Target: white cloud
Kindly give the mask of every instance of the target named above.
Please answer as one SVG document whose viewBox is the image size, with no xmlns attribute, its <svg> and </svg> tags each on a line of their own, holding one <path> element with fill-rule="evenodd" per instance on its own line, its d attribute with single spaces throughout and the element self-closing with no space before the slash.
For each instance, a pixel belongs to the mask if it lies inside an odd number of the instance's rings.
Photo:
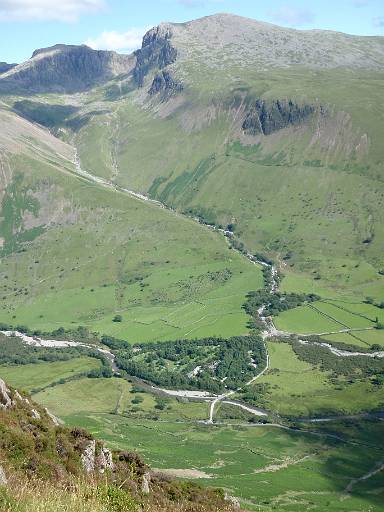
<svg viewBox="0 0 384 512">
<path fill-rule="evenodd" d="M 384 17 L 382 16 L 378 16 L 374 18 L 373 19 L 373 25 L 376 27 L 380 28 L 384 28 Z"/>
<path fill-rule="evenodd" d="M 275 11 L 271 13 L 272 17 L 276 22 L 286 24 L 292 26 L 300 26 L 312 22 L 314 19 L 314 14 L 309 10 L 293 6 L 287 5 L 282 5 L 282 6 Z"/>
<path fill-rule="evenodd" d="M 0 0 L 0 20 L 45 20 L 68 21 L 76 21 L 80 15 L 84 13 L 89 13 L 98 11 L 105 6 L 104 0 Z"/>
<path fill-rule="evenodd" d="M 117 50 L 129 53 L 141 47 L 142 39 L 143 35 L 148 31 L 149 27 L 145 28 L 132 28 L 125 32 L 109 31 L 105 31 L 95 38 L 90 38 L 84 43 L 94 49 L 101 50 Z"/>
</svg>

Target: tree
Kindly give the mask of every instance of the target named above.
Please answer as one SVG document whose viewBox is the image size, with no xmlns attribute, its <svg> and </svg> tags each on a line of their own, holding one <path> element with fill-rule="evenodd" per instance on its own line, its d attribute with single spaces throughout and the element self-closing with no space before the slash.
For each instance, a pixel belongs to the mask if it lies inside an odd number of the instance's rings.
<svg viewBox="0 0 384 512">
<path fill-rule="evenodd" d="M 113 322 L 122 322 L 122 320 L 123 320 L 121 315 L 115 315 L 113 319 Z"/>
</svg>

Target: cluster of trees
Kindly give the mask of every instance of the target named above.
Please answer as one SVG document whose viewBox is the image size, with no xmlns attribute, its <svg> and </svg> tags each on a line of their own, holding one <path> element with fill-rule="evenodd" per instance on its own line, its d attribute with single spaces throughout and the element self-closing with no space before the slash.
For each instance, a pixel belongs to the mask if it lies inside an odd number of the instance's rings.
<svg viewBox="0 0 384 512">
<path fill-rule="evenodd" d="M 283 293 L 277 292 L 271 294 L 266 290 L 251 291 L 247 295 L 247 299 L 243 307 L 246 312 L 253 317 L 257 316 L 257 310 L 264 305 L 266 306 L 264 311 L 267 316 L 277 316 L 280 312 L 295 308 L 305 303 L 312 302 L 319 300 L 318 296 L 314 294 Z"/>
<path fill-rule="evenodd" d="M 84 353 L 84 349 L 75 347 L 69 347 L 64 349 L 40 347 L 25 345 L 22 341 L 17 338 L 10 338 L 0 334 L 1 338 L 0 343 L 0 364 L 17 365 L 24 365 L 42 362 L 65 361 L 78 357 Z"/>
<path fill-rule="evenodd" d="M 99 352 L 95 351 L 91 351 L 88 355 L 95 358 L 100 360 L 101 364 L 102 365 L 98 368 L 93 369 L 86 375 L 90 378 L 110 378 L 113 376 L 113 372 L 110 361 Z"/>
<path fill-rule="evenodd" d="M 104 334 L 101 338 L 101 343 L 105 345 L 113 351 L 113 352 L 121 350 L 128 352 L 132 350 L 132 345 L 128 342 L 124 340 L 118 339 L 111 336 L 105 335 Z"/>
<path fill-rule="evenodd" d="M 16 331 L 20 332 L 29 336 L 48 337 L 53 337 L 61 339 L 69 339 L 67 338 L 76 339 L 86 340 L 96 339 L 97 333 L 91 333 L 87 327 L 83 326 L 78 326 L 77 328 L 65 329 L 64 327 L 60 327 L 52 331 L 45 331 L 33 329 L 23 325 L 14 325 L 6 323 L 0 323 L 0 331 Z"/>
<path fill-rule="evenodd" d="M 105 335 L 101 340 L 115 353 L 117 366 L 128 374 L 153 383 L 159 386 L 171 388 L 197 389 L 218 393 L 227 388 L 237 388 L 252 378 L 256 373 L 264 368 L 266 363 L 266 354 L 265 347 L 261 338 L 257 336 L 240 336 L 227 339 L 213 337 L 209 338 L 190 340 L 181 340 L 132 345 Z M 189 373 L 197 366 L 201 367 L 196 374 Z"/>
<path fill-rule="evenodd" d="M 381 358 L 370 358 L 365 356 L 343 357 L 336 357 L 328 348 L 317 345 L 303 344 L 291 338 L 290 342 L 295 353 L 299 359 L 320 367 L 323 371 L 327 371 L 332 373 L 334 377 L 338 377 L 342 376 L 352 382 L 358 380 L 364 380 L 368 378 L 376 378 L 384 376 L 384 360 Z"/>
<path fill-rule="evenodd" d="M 218 379 L 226 379 L 225 383 L 228 388 L 236 388 L 247 382 L 259 371 L 263 370 L 266 364 L 266 352 L 264 344 L 259 336 L 250 336 L 248 337 L 234 337 L 227 340 L 221 344 L 217 355 L 218 363 L 215 372 Z M 249 363 L 253 362 L 256 366 L 256 368 Z M 250 361 L 250 353 L 252 356 L 252 361 Z"/>
<path fill-rule="evenodd" d="M 102 377 L 107 378 L 112 377 L 113 374 L 110 361 L 99 352 L 85 347 L 76 347 L 54 348 L 33 346 L 24 344 L 20 339 L 7 337 L 0 334 L 0 364 L 15 365 L 20 365 L 33 364 L 43 362 L 66 361 L 83 356 L 93 357 L 101 362 L 100 368 L 94 369 L 84 375 L 95 378 Z"/>
<path fill-rule="evenodd" d="M 266 406 L 266 395 L 270 389 L 271 385 L 266 383 L 258 383 L 244 389 L 241 393 L 241 400 L 248 403 L 248 404 L 260 407 Z"/>
</svg>

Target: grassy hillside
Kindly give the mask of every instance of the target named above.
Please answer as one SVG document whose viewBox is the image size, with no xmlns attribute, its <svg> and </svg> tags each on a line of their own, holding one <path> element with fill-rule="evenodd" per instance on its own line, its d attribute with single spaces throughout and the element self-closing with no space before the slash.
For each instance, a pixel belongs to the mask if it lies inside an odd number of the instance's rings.
<svg viewBox="0 0 384 512">
<path fill-rule="evenodd" d="M 36 329 L 51 330 L 58 327 L 83 324 L 101 332 L 127 336 L 134 341 L 202 335 L 232 335 L 246 332 L 246 317 L 240 307 L 251 283 L 256 288 L 262 285 L 261 272 L 235 252 L 228 249 L 219 235 L 199 227 L 195 222 L 126 195 L 105 189 L 73 175 L 74 165 L 65 159 L 60 168 L 47 165 L 37 156 L 10 154 L 12 172 L 3 185 L 0 231 L 3 240 L 1 269 L 0 320 L 14 325 L 23 324 Z M 123 318 L 121 322 L 112 322 L 117 313 Z"/>
<path fill-rule="evenodd" d="M 121 185 L 150 195 L 185 212 L 197 215 L 210 222 L 225 225 L 236 224 L 235 233 L 251 250 L 265 252 L 280 262 L 284 273 L 308 279 L 314 289 L 321 286 L 329 296 L 347 295 L 360 298 L 371 295 L 381 299 L 383 261 L 380 248 L 382 244 L 383 177 L 381 135 L 383 128 L 383 115 L 379 92 L 383 76 L 378 72 L 318 71 L 301 70 L 289 71 L 276 70 L 254 75 L 249 71 L 243 77 L 243 84 L 217 79 L 217 86 L 208 93 L 201 82 L 195 81 L 180 95 L 163 102 L 149 98 L 140 106 L 135 91 L 113 101 L 104 102 L 105 112 L 94 116 L 76 134 L 75 139 L 85 168 L 91 172 L 114 180 Z M 269 135 L 245 135 L 241 129 L 241 122 L 249 105 L 259 97 L 267 100 L 289 97 L 308 104 L 322 105 L 326 112 L 299 126 L 286 128 Z M 348 82 L 348 94 L 343 93 Z"/>
</svg>

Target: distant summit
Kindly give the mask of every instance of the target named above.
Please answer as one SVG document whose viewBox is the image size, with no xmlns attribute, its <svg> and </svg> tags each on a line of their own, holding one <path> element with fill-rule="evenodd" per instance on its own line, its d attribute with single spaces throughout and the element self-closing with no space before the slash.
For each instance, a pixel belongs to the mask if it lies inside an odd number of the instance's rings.
<svg viewBox="0 0 384 512">
<path fill-rule="evenodd" d="M 4 73 L 13 68 L 18 65 L 16 64 L 11 64 L 4 62 L 0 62 L 0 74 Z"/>
<path fill-rule="evenodd" d="M 84 45 L 78 46 L 60 44 L 47 48 L 39 49 L 33 52 L 31 59 L 19 65 L 10 68 L 0 76 L 0 92 L 12 91 L 45 92 L 76 92 L 85 90 L 93 86 L 109 80 L 119 75 L 128 73 L 132 67 L 133 63 L 132 57 L 125 55 L 121 55 L 111 51 L 96 51 Z"/>
<path fill-rule="evenodd" d="M 282 27 L 276 25 L 226 13 L 219 13 L 182 24 L 164 23 L 160 25 L 161 31 L 170 33 L 171 44 L 177 49 L 180 57 L 190 61 L 201 59 L 207 64 L 223 67 L 223 58 L 236 64 L 247 66 L 252 64 L 267 67 L 279 67 L 302 66 L 310 68 L 332 68 L 341 67 L 382 68 L 384 64 L 384 37 L 355 36 L 342 33 L 322 30 L 300 30 Z"/>
</svg>

